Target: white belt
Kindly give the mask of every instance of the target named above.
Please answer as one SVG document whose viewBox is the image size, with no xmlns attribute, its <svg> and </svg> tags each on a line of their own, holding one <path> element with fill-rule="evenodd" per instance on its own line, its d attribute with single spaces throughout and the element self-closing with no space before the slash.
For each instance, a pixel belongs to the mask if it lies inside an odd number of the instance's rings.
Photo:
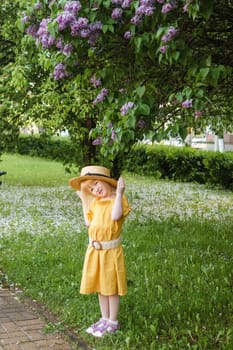
<svg viewBox="0 0 233 350">
<path fill-rule="evenodd" d="M 89 238 L 89 244 L 94 248 L 97 250 L 103 250 L 112 249 L 117 247 L 121 244 L 122 238 L 122 236 L 119 236 L 117 239 L 108 241 L 104 241 L 92 240 L 93 239 Z"/>
</svg>

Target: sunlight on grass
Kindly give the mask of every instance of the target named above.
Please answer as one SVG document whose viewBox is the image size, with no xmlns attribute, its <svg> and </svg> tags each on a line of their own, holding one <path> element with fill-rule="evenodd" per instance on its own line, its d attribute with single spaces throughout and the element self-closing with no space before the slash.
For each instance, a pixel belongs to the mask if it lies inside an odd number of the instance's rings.
<svg viewBox="0 0 233 350">
<path fill-rule="evenodd" d="M 1 159 L 3 160 L 0 164 L 1 168 L 8 172 L 7 173 L 4 178 L 4 182 L 10 185 L 33 186 L 49 186 L 66 185 L 68 179 L 72 176 L 66 172 L 64 166 L 58 162 L 45 159 L 14 154 L 4 154 Z"/>
</svg>

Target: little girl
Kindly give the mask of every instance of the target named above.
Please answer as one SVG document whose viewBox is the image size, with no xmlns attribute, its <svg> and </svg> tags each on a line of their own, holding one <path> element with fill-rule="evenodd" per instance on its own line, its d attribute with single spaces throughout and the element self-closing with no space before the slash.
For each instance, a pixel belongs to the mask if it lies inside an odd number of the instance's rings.
<svg viewBox="0 0 233 350">
<path fill-rule="evenodd" d="M 121 235 L 122 225 L 126 216 L 130 213 L 130 208 L 126 196 L 124 195 L 125 183 L 122 177 L 117 181 L 111 177 L 109 169 L 99 166 L 87 166 L 82 169 L 81 175 L 70 180 L 69 182 L 72 187 L 78 190 L 77 193 L 82 201 L 83 210 L 85 222 L 88 227 L 89 237 L 89 243 L 85 257 L 80 290 L 82 294 L 98 293 L 99 303 L 101 314 L 100 320 L 89 327 L 86 331 L 96 337 L 102 337 L 107 334 L 116 332 L 119 328 L 118 316 L 120 301 L 120 297 L 127 293 L 126 273 L 123 250 L 121 242 Z"/>
</svg>

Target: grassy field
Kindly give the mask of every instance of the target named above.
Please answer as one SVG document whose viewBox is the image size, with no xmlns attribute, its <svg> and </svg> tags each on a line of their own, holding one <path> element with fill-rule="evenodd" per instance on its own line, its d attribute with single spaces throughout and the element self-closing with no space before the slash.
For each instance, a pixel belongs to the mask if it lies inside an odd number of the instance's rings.
<svg viewBox="0 0 233 350">
<path fill-rule="evenodd" d="M 233 241 L 232 192 L 209 189 L 201 185 L 156 181 L 152 179 L 123 173 L 127 184 L 126 192 L 131 203 L 132 211 L 124 226 L 124 245 L 128 276 L 128 294 L 121 301 L 120 320 L 122 329 L 116 335 L 98 339 L 93 338 L 85 333 L 86 327 L 100 317 L 96 295 L 84 296 L 79 294 L 79 289 L 82 267 L 87 241 L 87 232 L 83 221 L 81 207 L 73 190 L 69 188 L 67 180 L 73 175 L 66 174 L 61 164 L 36 158 L 8 155 L 3 155 L 1 168 L 7 171 L 0 189 L 0 268 L 6 274 L 9 283 L 23 290 L 23 293 L 43 303 L 58 316 L 59 323 L 49 327 L 56 329 L 62 328 L 64 324 L 81 336 L 94 350 L 119 350 L 136 349 L 155 350 L 212 349 L 231 350 L 233 342 Z"/>
</svg>

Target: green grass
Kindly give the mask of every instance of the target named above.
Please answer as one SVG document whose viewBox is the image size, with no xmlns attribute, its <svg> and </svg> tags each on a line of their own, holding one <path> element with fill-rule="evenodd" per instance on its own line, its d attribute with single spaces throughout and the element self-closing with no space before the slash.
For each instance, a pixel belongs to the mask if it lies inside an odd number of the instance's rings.
<svg viewBox="0 0 233 350">
<path fill-rule="evenodd" d="M 80 205 L 73 193 L 63 181 L 61 176 L 60 185 L 54 193 L 54 184 L 45 190 L 39 188 L 32 169 L 29 163 L 37 160 L 26 157 L 28 170 L 34 182 L 25 194 L 26 177 L 18 186 L 16 196 L 20 196 L 19 204 L 14 197 L 15 185 L 7 175 L 0 192 L 0 196 L 4 196 L 5 205 L 1 207 L 1 220 L 9 230 L 3 230 L 0 246 L 0 267 L 7 275 L 10 282 L 23 289 L 24 293 L 45 304 L 59 317 L 59 326 L 66 325 L 77 333 L 95 350 L 126 350 L 130 349 L 161 350 L 204 350 L 231 350 L 233 342 L 233 260 L 232 256 L 233 246 L 232 234 L 233 230 L 232 205 L 233 194 L 231 192 L 210 190 L 200 185 L 159 182 L 152 179 L 124 174 L 127 181 L 127 191 L 133 210 L 124 226 L 124 246 L 128 278 L 128 294 L 122 298 L 120 314 L 121 330 L 117 335 L 96 340 L 85 333 L 85 328 L 99 317 L 99 310 L 96 295 L 84 296 L 79 294 L 79 290 L 82 267 L 87 241 L 86 227 L 84 227 Z M 24 212 L 24 219 L 20 218 L 20 206 L 26 206 L 31 216 Z M 38 213 L 38 205 L 31 199 L 35 194 L 44 211 Z M 59 164 L 48 162 L 48 170 L 59 168 Z M 9 167 L 14 168 L 13 164 L 17 159 L 8 156 Z M 39 184 L 44 181 L 49 186 L 46 170 L 43 179 L 39 178 Z M 19 221 L 13 216 L 18 211 Z M 55 215 L 61 211 L 62 218 Z M 23 225 L 23 220 L 27 222 L 28 227 Z"/>
<path fill-rule="evenodd" d="M 4 180 L 7 178 L 7 182 L 11 185 L 34 186 L 32 185 L 50 186 L 67 185 L 67 180 L 72 176 L 66 172 L 64 167 L 61 163 L 36 157 L 30 157 L 14 154 L 4 154 L 1 159 L 2 161 L 0 164 L 1 169 L 7 171 Z"/>
</svg>

